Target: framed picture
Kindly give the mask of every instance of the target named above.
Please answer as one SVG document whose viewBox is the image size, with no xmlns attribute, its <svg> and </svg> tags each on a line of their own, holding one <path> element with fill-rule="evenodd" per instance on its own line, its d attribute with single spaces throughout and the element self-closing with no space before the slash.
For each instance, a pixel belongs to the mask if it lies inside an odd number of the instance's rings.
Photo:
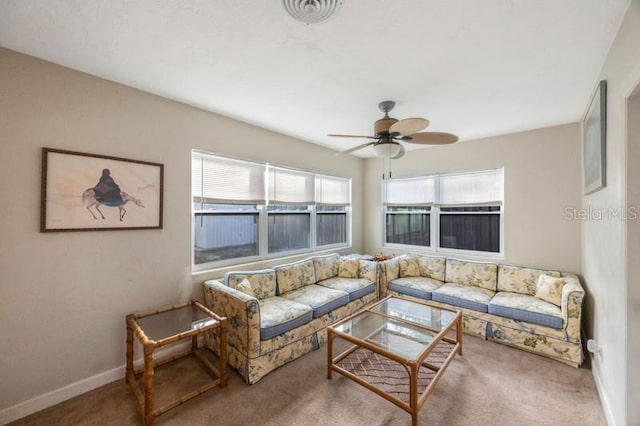
<svg viewBox="0 0 640 426">
<path fill-rule="evenodd" d="M 155 229 L 161 229 L 163 218 L 163 179 L 164 165 L 155 163 L 93 154 L 42 148 L 41 224 L 40 232 L 69 231 Z"/>
<path fill-rule="evenodd" d="M 592 99 L 583 122 L 583 148 L 584 170 L 584 194 L 590 194 L 606 186 L 606 91 L 607 85 L 604 79 L 599 84 Z"/>
</svg>

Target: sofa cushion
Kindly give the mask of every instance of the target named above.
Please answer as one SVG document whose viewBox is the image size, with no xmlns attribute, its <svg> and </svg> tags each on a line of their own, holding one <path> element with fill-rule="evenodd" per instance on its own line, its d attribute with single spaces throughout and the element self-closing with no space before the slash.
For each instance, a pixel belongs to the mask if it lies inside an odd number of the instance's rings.
<svg viewBox="0 0 640 426">
<path fill-rule="evenodd" d="M 425 277 L 405 277 L 403 278 L 398 278 L 389 282 L 388 286 L 389 290 L 402 294 L 428 300 L 432 300 L 432 292 L 442 286 L 444 283 L 440 281 Z"/>
<path fill-rule="evenodd" d="M 338 275 L 338 262 L 341 257 L 337 254 L 333 254 L 331 255 L 314 257 L 312 260 L 314 265 L 316 280 L 319 281 L 335 277 Z"/>
<path fill-rule="evenodd" d="M 482 288 L 487 290 L 496 291 L 497 287 L 497 265 L 492 263 L 482 263 L 462 261 L 447 259 L 446 264 L 446 282 Z"/>
<path fill-rule="evenodd" d="M 360 265 L 360 261 L 357 259 L 345 257 L 341 257 L 338 262 L 338 277 L 347 278 L 358 278 L 358 272 Z"/>
<path fill-rule="evenodd" d="M 411 256 L 404 256 L 399 258 L 398 262 L 399 268 L 399 277 L 420 277 L 420 269 L 417 257 Z"/>
<path fill-rule="evenodd" d="M 277 266 L 275 268 L 277 280 L 277 294 L 280 295 L 307 285 L 314 284 L 316 281 L 314 265 L 311 259 L 306 260 L 290 264 Z"/>
<path fill-rule="evenodd" d="M 313 311 L 313 317 L 317 318 L 339 307 L 349 303 L 349 295 L 346 291 L 337 290 L 315 284 L 311 284 L 286 293 L 280 296 L 289 300 L 309 306 Z"/>
<path fill-rule="evenodd" d="M 309 306 L 279 297 L 273 297 L 264 299 L 258 301 L 260 312 L 260 340 L 267 340 L 298 327 L 311 321 L 313 317 L 313 311 Z"/>
<path fill-rule="evenodd" d="M 347 292 L 349 296 L 350 301 L 363 297 L 367 294 L 375 292 L 376 288 L 375 284 L 368 279 L 352 278 L 346 278 L 334 277 L 319 282 L 316 284 L 326 287 Z"/>
<path fill-rule="evenodd" d="M 561 277 L 561 273 L 557 271 L 550 271 L 506 265 L 499 265 L 498 270 L 498 278 L 497 287 L 498 291 L 504 291 L 529 295 L 535 295 L 537 281 L 540 275 L 544 274 L 555 277 Z"/>
<path fill-rule="evenodd" d="M 566 282 L 564 278 L 555 278 L 544 274 L 539 276 L 536 287 L 535 297 L 542 300 L 553 304 L 559 307 L 561 306 L 562 298 L 562 291 Z"/>
<path fill-rule="evenodd" d="M 489 302 L 495 294 L 493 291 L 479 287 L 474 287 L 467 285 L 451 283 L 447 283 L 432 292 L 432 300 L 443 303 L 468 309 L 486 313 L 488 312 L 488 306 Z"/>
<path fill-rule="evenodd" d="M 251 286 L 251 284 L 247 279 L 243 279 L 240 283 L 237 284 L 235 289 L 243 293 L 252 297 L 255 297 L 255 294 Z"/>
<path fill-rule="evenodd" d="M 225 284 L 230 287 L 236 289 L 238 285 L 245 279 L 249 281 L 255 297 L 260 300 L 276 296 L 276 272 L 272 269 L 264 269 L 266 270 L 252 271 L 230 271 L 225 274 Z"/>
<path fill-rule="evenodd" d="M 440 281 L 445 282 L 445 272 L 446 260 L 445 258 L 424 256 L 418 256 L 417 259 L 421 276 L 431 278 Z"/>
<path fill-rule="evenodd" d="M 560 329 L 563 327 L 563 319 L 561 309 L 557 306 L 539 299 L 533 296 L 506 292 L 498 292 L 489 303 L 488 313 L 520 321 Z"/>
</svg>

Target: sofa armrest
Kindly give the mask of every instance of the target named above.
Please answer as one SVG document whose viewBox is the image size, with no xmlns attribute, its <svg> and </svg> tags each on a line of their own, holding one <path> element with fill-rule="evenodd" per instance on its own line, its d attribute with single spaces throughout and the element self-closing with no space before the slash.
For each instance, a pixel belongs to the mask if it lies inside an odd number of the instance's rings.
<svg viewBox="0 0 640 426">
<path fill-rule="evenodd" d="M 563 323 L 567 339 L 572 342 L 576 343 L 581 341 L 581 320 L 582 304 L 585 293 L 577 277 L 571 274 L 564 274 L 565 282 L 562 292 L 561 307 L 563 318 Z"/>
<path fill-rule="evenodd" d="M 258 301 L 255 297 L 250 296 L 229 287 L 216 280 L 209 280 L 204 283 L 204 293 L 206 306 L 216 313 L 227 317 L 228 321 L 227 341 L 229 346 L 233 347 L 249 358 L 254 358 L 260 356 L 260 313 Z"/>
<path fill-rule="evenodd" d="M 386 297 L 388 293 L 388 283 L 393 280 L 399 278 L 399 257 L 395 257 L 395 258 L 379 262 L 380 272 L 380 281 L 379 285 L 380 291 L 380 297 Z"/>
</svg>

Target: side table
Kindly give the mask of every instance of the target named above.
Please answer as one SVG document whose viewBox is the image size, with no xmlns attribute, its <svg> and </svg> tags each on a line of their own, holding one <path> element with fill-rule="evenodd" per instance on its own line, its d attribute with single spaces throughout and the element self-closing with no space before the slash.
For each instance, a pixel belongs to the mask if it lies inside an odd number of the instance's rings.
<svg viewBox="0 0 640 426">
<path fill-rule="evenodd" d="M 130 385 L 138 403 L 145 425 L 152 425 L 156 417 L 170 410 L 216 386 L 223 387 L 227 385 L 227 349 L 226 345 L 227 331 L 227 319 L 216 314 L 195 300 L 184 304 L 138 314 L 131 314 L 126 317 L 126 380 Z M 154 410 L 154 368 L 192 354 L 214 375 L 215 379 L 188 394 Z M 198 348 L 198 336 L 213 329 L 220 329 L 219 367 L 217 367 L 202 354 Z M 174 343 L 191 337 L 191 348 L 185 352 L 161 361 L 154 361 L 154 352 L 157 348 Z M 133 364 L 134 351 L 133 338 L 134 334 L 143 346 L 144 358 L 144 368 L 136 371 Z M 136 377 L 143 374 L 143 389 L 139 386 Z"/>
</svg>

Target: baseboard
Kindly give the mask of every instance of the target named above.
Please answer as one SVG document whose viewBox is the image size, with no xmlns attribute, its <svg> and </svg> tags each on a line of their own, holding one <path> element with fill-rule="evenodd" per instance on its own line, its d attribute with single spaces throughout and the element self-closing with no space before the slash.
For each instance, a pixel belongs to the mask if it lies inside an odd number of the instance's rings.
<svg viewBox="0 0 640 426">
<path fill-rule="evenodd" d="M 0 425 L 4 425 L 55 405 L 109 383 L 119 380 L 124 379 L 125 373 L 125 364 L 115 368 L 81 380 L 38 396 L 29 400 L 21 402 L 13 406 L 0 410 Z M 184 350 L 191 346 L 191 341 L 173 345 L 159 350 L 155 354 L 157 358 L 162 358 Z M 142 364 L 142 359 L 136 359 L 134 363 L 136 368 Z"/>
<path fill-rule="evenodd" d="M 39 411 L 47 408 L 104 385 L 123 378 L 125 371 L 125 365 L 118 367 L 60 388 L 7 408 L 0 411 L 0 424 L 4 425 Z"/>
<path fill-rule="evenodd" d="M 591 367 L 592 373 L 596 387 L 597 392 L 602 406 L 606 419 L 609 426 L 616 426 L 615 420 L 612 413 L 610 404 L 608 399 L 606 395 L 603 390 L 604 388 L 600 373 L 598 365 L 592 356 L 591 361 Z"/>
</svg>

